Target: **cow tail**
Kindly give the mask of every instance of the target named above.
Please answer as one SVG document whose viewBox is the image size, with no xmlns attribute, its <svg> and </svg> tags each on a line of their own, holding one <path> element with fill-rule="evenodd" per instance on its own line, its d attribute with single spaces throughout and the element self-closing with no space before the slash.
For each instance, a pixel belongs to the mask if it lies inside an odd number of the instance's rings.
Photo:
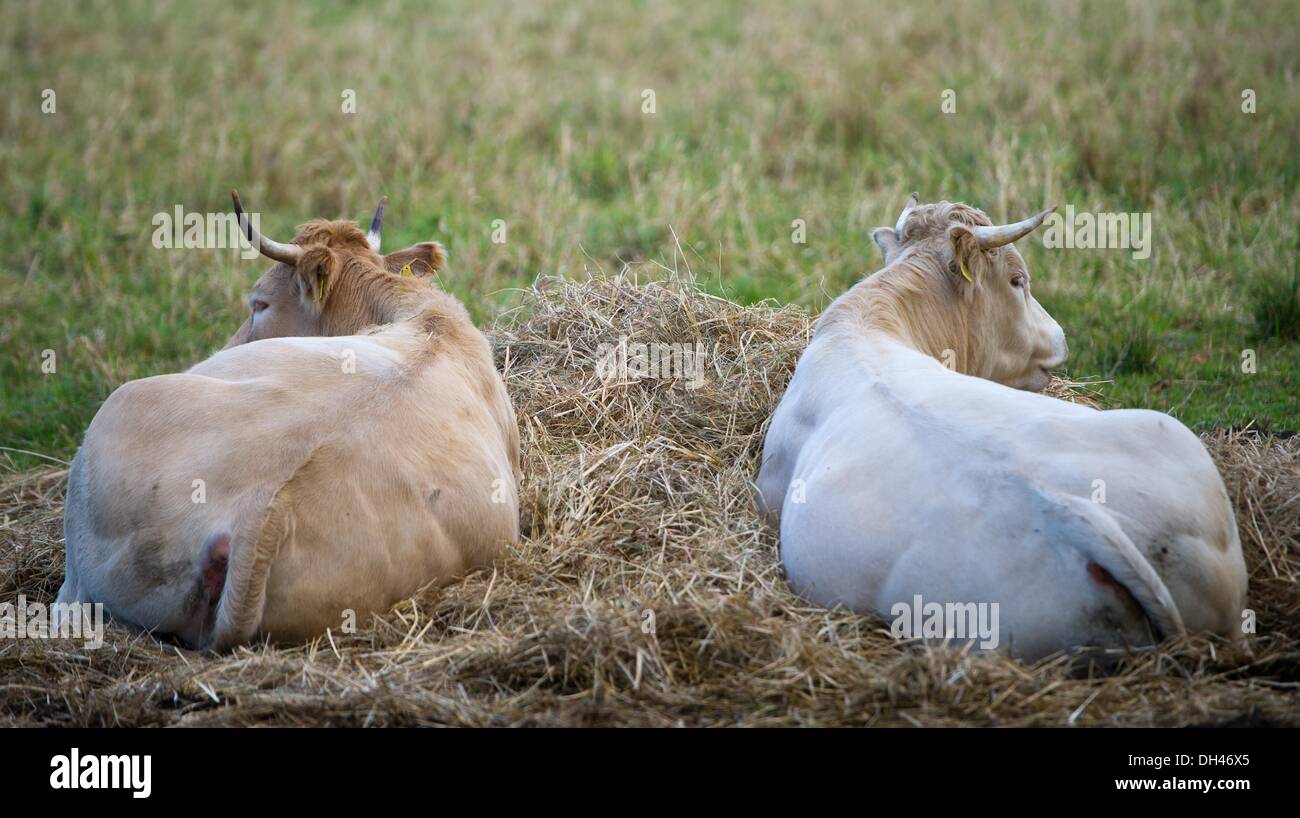
<svg viewBox="0 0 1300 818">
<path fill-rule="evenodd" d="M 1081 498 L 1064 496 L 1058 498 L 1074 511 L 1081 514 L 1100 536 L 1100 538 L 1081 538 L 1080 549 L 1086 557 L 1099 565 L 1127 589 L 1142 607 L 1147 616 L 1165 638 L 1182 637 L 1186 632 L 1182 617 L 1170 592 L 1159 574 L 1114 519 L 1095 504 Z"/>
<path fill-rule="evenodd" d="M 246 536 L 237 537 L 231 546 L 225 583 L 217 607 L 215 622 L 206 647 L 219 653 L 251 641 L 256 635 L 261 624 L 266 600 L 266 588 L 271 566 L 284 539 L 292 533 L 292 519 L 285 486 L 275 496 L 260 525 L 251 526 L 245 530 Z"/>
</svg>

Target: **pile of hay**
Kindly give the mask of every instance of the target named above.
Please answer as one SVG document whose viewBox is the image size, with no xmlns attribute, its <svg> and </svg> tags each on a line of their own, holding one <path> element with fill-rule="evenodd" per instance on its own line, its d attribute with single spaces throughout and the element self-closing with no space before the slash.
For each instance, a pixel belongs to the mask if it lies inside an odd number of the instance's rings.
<svg viewBox="0 0 1300 818">
<path fill-rule="evenodd" d="M 1206 438 L 1234 498 L 1251 575 L 1251 602 L 1260 630 L 1247 652 L 1197 638 L 1135 655 L 1111 676 L 1079 674 L 1059 658 L 1031 666 L 1004 658 L 897 644 L 880 620 L 806 605 L 782 582 L 775 539 L 758 521 L 750 490 L 766 425 L 809 334 L 810 316 L 796 308 L 740 307 L 673 282 L 642 284 L 615 278 L 578 284 L 552 280 L 539 282 L 516 320 L 496 335 L 497 357 L 518 410 L 524 445 L 523 542 L 495 566 L 448 588 L 424 592 L 350 634 L 339 633 L 296 648 L 252 647 L 220 658 L 194 653 L 111 628 L 106 648 L 86 652 L 78 643 L 19 640 L 0 643 L 0 723 L 78 725 L 521 725 L 1150 725 L 1298 723 L 1300 710 L 1300 440 L 1223 433 Z M 61 507 L 64 471 L 46 470 L 11 475 L 0 486 L 0 600 L 52 598 L 62 579 Z M 701 342 L 707 346 L 708 378 L 699 390 L 661 379 L 605 383 L 596 372 L 598 347 L 622 337 L 634 342 Z M 1058 396 L 1077 394 L 1058 383 Z"/>
</svg>

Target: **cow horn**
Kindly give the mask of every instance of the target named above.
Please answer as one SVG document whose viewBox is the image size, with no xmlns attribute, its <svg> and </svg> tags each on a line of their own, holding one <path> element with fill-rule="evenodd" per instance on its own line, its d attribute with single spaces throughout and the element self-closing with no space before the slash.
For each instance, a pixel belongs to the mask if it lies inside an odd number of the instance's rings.
<svg viewBox="0 0 1300 818">
<path fill-rule="evenodd" d="M 253 225 L 243 208 L 237 191 L 232 190 L 232 195 L 234 210 L 239 222 L 240 228 L 251 244 L 257 248 L 261 254 L 273 260 L 284 263 L 294 265 L 299 261 L 304 252 L 303 248 L 297 245 L 280 243 L 263 236 Z"/>
<path fill-rule="evenodd" d="M 895 232 L 901 235 L 903 229 L 907 218 L 915 207 L 919 204 L 919 196 L 917 192 L 913 192 L 910 196 L 902 212 L 899 217 L 895 226 Z"/>
<path fill-rule="evenodd" d="M 367 236 L 368 243 L 377 254 L 380 250 L 384 211 L 387 199 L 385 195 L 380 201 L 371 223 Z"/>
<path fill-rule="evenodd" d="M 1047 216 L 1055 210 L 1055 206 L 1051 206 L 1034 216 L 1019 222 L 1005 225 L 977 226 L 970 228 L 971 233 L 976 239 L 981 250 L 989 250 L 1009 244 L 1018 240 L 1039 227 Z"/>
</svg>

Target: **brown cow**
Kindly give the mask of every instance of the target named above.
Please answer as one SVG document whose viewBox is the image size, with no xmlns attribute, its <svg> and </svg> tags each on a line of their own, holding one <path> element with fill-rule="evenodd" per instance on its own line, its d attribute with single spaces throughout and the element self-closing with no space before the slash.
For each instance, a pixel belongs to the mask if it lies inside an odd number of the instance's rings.
<svg viewBox="0 0 1300 818">
<path fill-rule="evenodd" d="M 350 221 L 313 221 L 289 245 L 267 239 L 249 224 L 234 196 L 245 234 L 275 264 L 253 288 L 250 316 L 223 350 L 186 372 L 131 381 L 112 393 L 94 418 L 71 468 L 65 516 L 67 571 L 58 602 L 101 602 L 116 618 L 198 647 L 224 650 L 264 635 L 283 642 L 305 639 L 371 611 L 381 611 L 428 583 L 444 583 L 490 561 L 518 537 L 518 436 L 514 413 L 484 336 L 474 327 L 462 305 L 428 278 L 445 260 L 441 246 L 430 241 L 384 257 L 378 253 L 383 203 L 368 236 Z"/>
</svg>

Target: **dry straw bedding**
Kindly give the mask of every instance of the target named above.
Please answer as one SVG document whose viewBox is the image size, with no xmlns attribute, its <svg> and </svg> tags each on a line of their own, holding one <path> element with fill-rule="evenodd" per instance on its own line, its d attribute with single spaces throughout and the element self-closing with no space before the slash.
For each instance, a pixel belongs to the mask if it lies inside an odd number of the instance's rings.
<svg viewBox="0 0 1300 818">
<path fill-rule="evenodd" d="M 0 723 L 19 725 L 958 725 L 1300 724 L 1300 439 L 1221 432 L 1205 437 L 1235 502 L 1251 579 L 1250 606 L 1257 612 L 1259 632 L 1246 651 L 1196 638 L 1134 654 L 1112 675 L 1070 669 L 1063 657 L 1030 666 L 1004 657 L 897 644 L 879 619 L 809 606 L 790 593 L 782 579 L 775 537 L 757 518 L 751 490 L 766 425 L 811 330 L 809 313 L 796 308 L 740 307 L 675 281 L 641 284 L 620 276 L 583 283 L 541 280 L 493 338 L 517 410 L 524 443 L 523 540 L 494 566 L 446 588 L 427 590 L 348 634 L 336 632 L 303 647 L 254 646 L 220 657 L 191 652 L 110 627 L 105 648 L 87 652 L 76 642 L 9 640 L 0 643 Z M 61 508 L 65 470 L 47 469 L 8 475 L 0 486 L 0 600 L 52 598 L 62 580 Z M 700 341 L 708 347 L 708 378 L 699 390 L 661 379 L 608 384 L 597 376 L 597 348 L 622 336 L 635 341 Z M 1054 395 L 1085 400 L 1077 389 L 1058 382 Z"/>
</svg>

